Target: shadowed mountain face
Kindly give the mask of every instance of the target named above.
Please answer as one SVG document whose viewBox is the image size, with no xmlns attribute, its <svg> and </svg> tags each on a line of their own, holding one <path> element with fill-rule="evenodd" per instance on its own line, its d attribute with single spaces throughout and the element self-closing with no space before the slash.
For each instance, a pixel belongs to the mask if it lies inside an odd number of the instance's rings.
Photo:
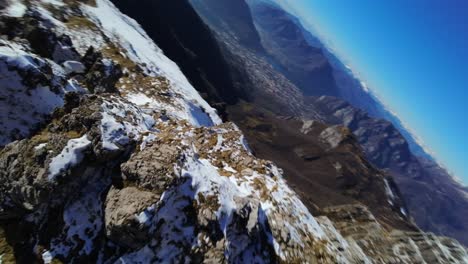
<svg viewBox="0 0 468 264">
<path fill-rule="evenodd" d="M 130 0 L 119 0 L 113 2 L 128 15 L 136 18 L 139 22 L 164 51 L 170 57 L 177 62 L 186 75 L 190 77 L 190 82 L 198 89 L 202 96 L 222 114 L 224 110 L 223 102 L 231 104 L 236 102 L 240 98 L 244 98 L 248 95 L 243 91 L 241 87 L 235 86 L 233 81 L 227 64 L 223 58 L 221 50 L 210 29 L 203 22 L 187 1 L 184 0 L 180 1 L 141 0 L 136 6 L 134 1 Z"/>
<path fill-rule="evenodd" d="M 219 30 L 223 30 L 228 29 L 228 31 L 218 31 L 229 35 L 237 39 L 240 44 L 258 52 L 263 52 L 263 47 L 259 36 L 253 25 L 253 18 L 246 2 L 245 1 L 219 0 L 193 0 L 192 3 L 197 7 L 197 11 L 203 14 L 204 18 L 208 20 L 210 25 L 215 26 Z"/>
<path fill-rule="evenodd" d="M 445 170 L 428 160 L 423 162 L 411 152 L 411 145 L 399 131 L 400 126 L 374 117 L 383 115 L 383 109 L 374 98 L 363 89 L 362 85 L 343 64 L 327 51 L 317 39 L 298 24 L 298 20 L 286 13 L 271 6 L 263 7 L 257 5 L 251 15 L 245 1 L 211 1 L 193 0 L 192 4 L 208 26 L 210 30 L 195 16 L 180 18 L 176 9 L 170 7 L 186 2 L 159 4 L 159 12 L 165 14 L 161 20 L 136 18 L 149 32 L 160 23 L 166 23 L 175 33 L 171 37 L 180 40 L 180 45 L 168 47 L 166 53 L 180 65 L 192 83 L 196 83 L 202 74 L 209 85 L 197 87 L 203 93 L 209 87 L 212 91 L 207 93 L 207 100 L 225 105 L 226 118 L 235 122 L 245 132 L 252 148 L 258 156 L 272 160 L 284 168 L 288 181 L 293 183 L 310 210 L 314 211 L 323 206 L 342 204 L 351 199 L 367 204 L 380 221 L 401 229 L 408 225 L 400 223 L 401 213 L 397 206 L 389 206 L 382 194 L 383 173 L 375 169 L 364 160 L 368 160 L 378 168 L 388 170 L 398 187 L 393 188 L 395 193 L 400 189 L 412 216 L 420 227 L 426 230 L 451 236 L 467 244 L 467 208 L 466 191 L 453 181 Z M 321 123 L 347 126 L 361 146 L 342 147 L 331 152 L 318 141 L 319 132 L 329 126 Z M 320 128 L 308 135 L 300 131 L 305 122 L 300 120 L 317 120 Z M 123 11 L 129 13 L 139 11 L 128 2 L 116 1 Z M 210 75 L 210 60 L 219 62 L 223 70 Z M 164 39 L 170 32 L 158 31 L 150 35 L 154 40 Z M 329 94 L 332 89 L 337 97 L 309 97 L 310 94 Z M 181 34 L 185 31 L 196 32 L 197 38 L 186 39 Z M 340 174 L 336 168 L 336 162 L 340 163 L 346 173 Z M 187 63 L 187 59 L 192 57 L 202 64 Z M 356 166 L 368 168 L 363 171 L 355 171 Z M 210 39 L 207 45 L 195 42 Z M 321 90 L 325 82 L 331 88 Z M 292 75 L 293 71 L 298 72 L 302 70 L 302 74 Z M 188 7 L 177 6 L 179 11 Z M 394 208 L 391 213 L 384 208 Z M 292 116 L 291 120 L 280 116 Z M 373 199 L 373 194 L 381 197 Z M 315 85 L 303 85 L 308 82 Z M 380 210 L 378 204 L 384 204 Z M 372 183 L 377 178 L 379 183 Z"/>
</svg>

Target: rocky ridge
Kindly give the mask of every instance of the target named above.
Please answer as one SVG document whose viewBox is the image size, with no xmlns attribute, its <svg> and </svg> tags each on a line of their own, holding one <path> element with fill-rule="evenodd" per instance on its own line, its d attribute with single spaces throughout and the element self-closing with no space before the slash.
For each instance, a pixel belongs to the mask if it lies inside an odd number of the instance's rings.
<svg viewBox="0 0 468 264">
<path fill-rule="evenodd" d="M 283 178 L 281 169 L 269 161 L 259 159 L 252 155 L 241 131 L 233 123 L 222 123 L 215 110 L 204 101 L 173 62 L 162 53 L 135 21 L 123 15 L 107 0 L 69 1 L 14 1 L 3 7 L 0 25 L 2 36 L 0 50 L 2 97 L 0 108 L 11 110 L 1 112 L 2 146 L 0 155 L 0 261 L 26 263 L 72 263 L 95 262 L 99 263 L 226 262 L 233 263 L 256 262 L 361 263 L 377 261 L 388 256 L 397 262 L 410 263 L 420 255 L 392 255 L 367 242 L 373 240 L 365 237 L 360 240 L 343 231 L 341 218 L 330 207 L 322 217 L 314 217 L 291 189 Z M 424 248 L 424 252 L 436 252 L 439 248 L 445 255 L 441 261 L 466 262 L 467 251 L 453 240 L 431 236 L 429 240 L 437 241 Z M 332 146 L 335 142 L 333 134 L 322 136 Z M 402 240 L 398 245 L 411 246 L 413 239 Z M 362 249 L 375 249 L 373 255 Z M 389 245 L 397 244 L 396 240 L 389 240 Z M 343 211 L 355 214 L 352 208 Z M 345 220 L 349 225 L 354 226 L 354 222 Z"/>
</svg>

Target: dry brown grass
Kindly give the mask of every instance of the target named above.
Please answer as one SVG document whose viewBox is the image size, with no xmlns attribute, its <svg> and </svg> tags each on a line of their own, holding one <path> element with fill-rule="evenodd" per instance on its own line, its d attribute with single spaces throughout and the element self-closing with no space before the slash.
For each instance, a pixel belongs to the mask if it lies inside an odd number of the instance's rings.
<svg viewBox="0 0 468 264">
<path fill-rule="evenodd" d="M 98 31 L 98 27 L 92 21 L 85 17 L 75 16 L 71 16 L 73 17 L 70 17 L 66 24 L 69 28 L 74 29 L 84 29 L 82 28 L 89 29 L 94 31 Z"/>
<path fill-rule="evenodd" d="M 4 264 L 9 264 L 16 263 L 15 257 L 14 255 L 14 251 L 12 246 L 8 244 L 3 228 L 0 227 L 0 250 L 1 262 Z"/>
</svg>

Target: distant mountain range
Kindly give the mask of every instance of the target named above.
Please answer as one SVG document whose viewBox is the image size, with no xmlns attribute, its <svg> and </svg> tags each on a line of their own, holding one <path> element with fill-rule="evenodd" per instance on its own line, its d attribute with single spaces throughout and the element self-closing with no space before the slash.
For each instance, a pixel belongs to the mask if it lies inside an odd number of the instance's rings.
<svg viewBox="0 0 468 264">
<path fill-rule="evenodd" d="M 319 39 L 303 27 L 298 19 L 271 2 L 251 0 L 247 2 L 250 10 L 251 21 L 246 21 L 246 4 L 240 1 L 237 8 L 228 8 L 243 13 L 239 15 L 235 12 L 228 12 L 223 2 L 232 5 L 230 1 L 193 0 L 192 2 L 207 24 L 211 27 L 220 43 L 224 58 L 230 66 L 231 71 L 243 77 L 229 76 L 243 93 L 245 98 L 257 107 L 262 107 L 278 115 L 286 116 L 290 115 L 302 118 L 318 120 L 330 124 L 340 124 L 349 128 L 358 139 L 368 159 L 376 166 L 389 172 L 394 178 L 418 226 L 425 230 L 452 236 L 468 244 L 468 219 L 464 216 L 468 214 L 467 189 L 455 181 L 450 174 L 431 157 L 404 126 L 398 118 L 386 109 L 379 99 L 372 94 L 361 80 L 321 43 Z M 242 32 L 253 32 L 253 26 L 259 37 Z"/>
</svg>

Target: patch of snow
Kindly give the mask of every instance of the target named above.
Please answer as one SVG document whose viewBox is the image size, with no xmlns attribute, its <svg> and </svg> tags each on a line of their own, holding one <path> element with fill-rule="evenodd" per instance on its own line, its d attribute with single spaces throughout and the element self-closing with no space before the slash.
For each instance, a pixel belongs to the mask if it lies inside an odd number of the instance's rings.
<svg viewBox="0 0 468 264">
<path fill-rule="evenodd" d="M 246 151 L 250 154 L 252 153 L 252 151 L 248 144 L 248 143 L 244 135 L 242 135 L 240 139 L 241 144 Z"/>
<path fill-rule="evenodd" d="M 139 223 L 142 224 L 149 225 L 149 221 L 154 215 L 156 206 L 154 205 L 152 205 L 141 212 L 137 215 L 135 215 L 136 218 Z"/>
<path fill-rule="evenodd" d="M 186 156 L 186 161 L 181 169 L 181 176 L 190 178 L 192 186 L 196 198 L 198 193 L 203 193 L 205 196 L 216 195 L 220 205 L 216 213 L 221 230 L 225 232 L 227 228 L 232 220 L 232 213 L 239 205 L 236 200 L 254 195 L 260 197 L 260 190 L 253 187 L 252 183 L 256 179 L 261 179 L 264 183 L 266 189 L 271 191 L 271 197 L 276 205 L 272 207 L 272 202 L 265 200 L 259 198 L 261 207 L 265 212 L 266 217 L 272 227 L 277 227 L 286 228 L 292 240 L 299 245 L 304 246 L 302 237 L 299 232 L 306 232 L 317 239 L 323 238 L 324 234 L 321 228 L 314 218 L 303 204 L 289 188 L 280 174 L 279 170 L 274 165 L 271 171 L 276 178 L 275 180 L 252 171 L 252 175 L 244 175 L 243 180 L 233 177 L 225 177 L 219 175 L 218 168 L 212 165 L 209 160 L 196 158 L 195 155 L 190 154 Z M 280 223 L 276 223 L 273 217 L 277 213 L 282 213 L 295 216 L 288 221 L 284 221 Z M 279 255 L 283 254 L 278 244 L 274 247 Z M 235 237 L 231 239 L 229 243 L 234 243 Z M 233 247 L 242 247 L 240 244 Z"/>
<path fill-rule="evenodd" d="M 196 198 L 198 193 L 202 193 L 206 196 L 216 194 L 220 203 L 220 207 L 217 212 L 217 214 L 220 224 L 221 230 L 225 230 L 232 211 L 236 208 L 236 204 L 234 201 L 234 196 L 246 196 L 250 193 L 244 188 L 240 188 L 228 178 L 220 176 L 217 168 L 212 165 L 208 160 L 198 159 L 192 155 L 187 155 L 187 161 L 182 168 L 181 173 L 181 177 L 186 177 L 191 179 L 192 186 L 195 191 L 195 196 Z M 215 185 L 218 193 L 213 193 L 213 185 Z"/>
<path fill-rule="evenodd" d="M 210 126 L 214 125 L 212 118 L 199 107 L 190 102 L 188 103 L 183 99 L 177 97 L 173 97 L 174 101 L 174 105 L 161 102 L 149 97 L 142 93 L 130 93 L 125 96 L 127 100 L 135 104 L 147 113 L 160 112 L 164 111 L 169 116 L 179 120 L 185 120 L 189 121 L 192 125 L 197 126 Z"/>
<path fill-rule="evenodd" d="M 192 103 L 189 103 L 190 111 L 191 115 L 193 118 L 191 123 L 196 126 L 200 126 L 209 127 L 214 125 L 213 121 L 203 108 Z"/>
<path fill-rule="evenodd" d="M 40 150 L 47 146 L 47 143 L 42 143 L 34 147 L 35 150 Z"/>
<path fill-rule="evenodd" d="M 363 90 L 367 93 L 371 92 L 370 91 L 367 85 L 364 81 L 360 81 L 361 86 Z"/>
<path fill-rule="evenodd" d="M 319 138 L 321 141 L 329 145 L 330 148 L 335 148 L 343 141 L 344 137 L 340 126 L 332 126 L 325 129 L 325 130 L 320 133 Z"/>
<path fill-rule="evenodd" d="M 67 74 L 74 73 L 84 73 L 85 69 L 85 67 L 81 62 L 75 61 L 65 61 L 63 64 L 64 69 Z"/>
<path fill-rule="evenodd" d="M 145 106 L 155 102 L 154 101 L 154 100 L 150 98 L 146 95 L 142 93 L 131 93 L 126 96 L 126 97 L 129 101 L 139 106 Z"/>
<path fill-rule="evenodd" d="M 315 121 L 313 120 L 303 120 L 303 125 L 300 131 L 304 134 L 308 134 L 310 132 L 313 125 Z"/>
<path fill-rule="evenodd" d="M 137 140 L 143 132 L 151 131 L 153 126 L 155 123 L 154 119 L 150 116 L 142 112 L 139 108 L 132 104 L 124 101 L 115 97 L 112 101 L 105 101 L 102 105 L 102 114 L 101 127 L 102 145 L 104 149 L 111 150 L 118 150 L 120 146 L 126 146 L 132 139 Z"/>
<path fill-rule="evenodd" d="M 49 172 L 48 179 L 51 181 L 55 179 L 57 175 L 70 168 L 80 163 L 84 156 L 82 152 L 88 148 L 92 144 L 87 137 L 87 135 L 85 135 L 80 138 L 74 139 L 69 140 L 66 147 L 62 151 L 58 156 L 54 157 L 49 165 Z"/>
<path fill-rule="evenodd" d="M 50 251 L 44 251 L 46 252 L 42 253 L 42 259 L 44 263 L 45 264 L 50 264 L 52 262 L 53 258 L 53 257 Z"/>
<path fill-rule="evenodd" d="M 407 216 L 406 210 L 402 207 L 400 207 L 400 212 L 405 216 Z"/>
<path fill-rule="evenodd" d="M 4 40 L 0 40 L 0 85 L 3 89 L 0 89 L 0 108 L 0 145 L 2 146 L 16 139 L 27 137 L 31 131 L 39 125 L 54 109 L 63 105 L 63 98 L 66 92 L 71 91 L 82 93 L 86 91 L 74 80 L 67 80 L 65 81 L 62 68 L 57 64 L 49 60 L 42 59 L 33 54 L 26 52 L 26 48 L 20 45 Z M 23 79 L 24 74 L 25 76 L 33 75 L 39 77 L 44 77 L 45 73 L 43 72 L 46 65 L 51 66 L 53 75 L 47 79 L 48 83 L 44 84 L 34 83 L 26 85 Z M 54 89 L 48 86 L 46 84 L 54 86 Z M 66 83 L 65 87 L 61 84 Z"/>
<path fill-rule="evenodd" d="M 222 133 L 218 133 L 220 134 L 217 134 L 217 141 L 216 145 L 213 150 L 219 150 L 221 149 L 223 144 L 223 139 L 224 141 Z"/>
<path fill-rule="evenodd" d="M 27 10 L 27 7 L 23 3 L 21 0 L 15 0 L 10 3 L 10 4 L 6 9 L 4 12 L 5 15 L 12 17 L 23 17 Z"/>
<path fill-rule="evenodd" d="M 145 149 L 148 144 L 152 142 L 157 138 L 155 134 L 151 133 L 150 134 L 143 136 L 142 141 L 141 145 L 140 143 L 140 148 L 141 150 Z"/>
<path fill-rule="evenodd" d="M 68 79 L 64 88 L 64 91 L 69 92 L 83 93 L 87 93 L 88 91 L 82 87 L 80 85 L 75 79 Z"/>
<path fill-rule="evenodd" d="M 384 178 L 384 183 L 386 194 L 387 195 L 389 204 L 393 206 L 394 202 L 393 201 L 395 200 L 395 196 L 391 189 L 391 188 L 387 180 L 385 179 Z"/>
<path fill-rule="evenodd" d="M 64 228 L 60 234 L 51 240 L 49 251 L 52 256 L 72 257 L 77 256 L 90 255 L 96 247 L 95 240 L 102 231 L 104 225 L 103 221 L 103 202 L 101 199 L 102 192 L 106 190 L 110 183 L 108 178 L 101 177 L 100 171 L 90 169 L 83 173 L 91 178 L 88 183 L 81 191 L 78 198 L 66 206 L 63 215 Z M 70 255 L 72 251 L 75 255 Z M 70 261 L 72 264 L 76 261 Z"/>
<path fill-rule="evenodd" d="M 337 162 L 336 161 L 333 165 L 335 169 L 337 172 L 341 172 L 342 168 L 342 167 L 341 163 Z"/>
<path fill-rule="evenodd" d="M 44 3 L 51 4 L 57 6 L 63 6 L 66 4 L 61 0 L 40 0 Z"/>
</svg>

